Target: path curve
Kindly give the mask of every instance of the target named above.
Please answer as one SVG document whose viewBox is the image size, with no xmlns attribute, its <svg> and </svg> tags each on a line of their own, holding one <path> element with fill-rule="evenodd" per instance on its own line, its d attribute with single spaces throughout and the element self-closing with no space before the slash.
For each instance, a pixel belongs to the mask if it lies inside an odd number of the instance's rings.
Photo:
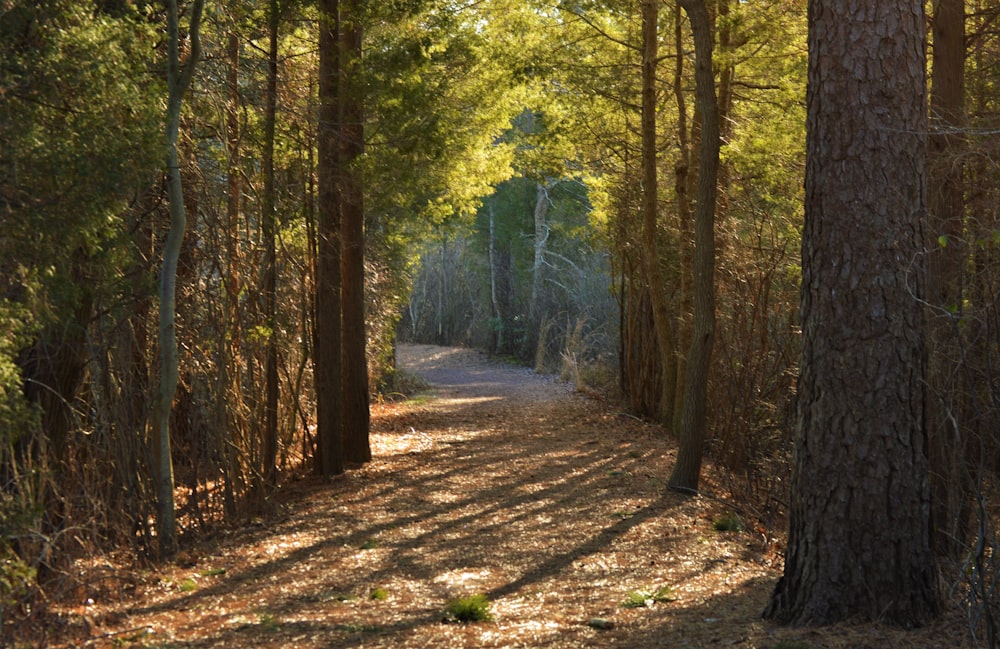
<svg viewBox="0 0 1000 649">
<path fill-rule="evenodd" d="M 431 383 L 441 396 L 448 397 L 456 396 L 465 398 L 494 397 L 501 399 L 522 399 L 526 401 L 557 399 L 572 395 L 572 386 L 564 382 L 558 382 L 553 376 L 538 374 L 532 369 L 500 361 L 479 350 L 429 345 L 399 345 L 397 349 L 397 363 L 400 368 L 415 373 Z"/>
</svg>

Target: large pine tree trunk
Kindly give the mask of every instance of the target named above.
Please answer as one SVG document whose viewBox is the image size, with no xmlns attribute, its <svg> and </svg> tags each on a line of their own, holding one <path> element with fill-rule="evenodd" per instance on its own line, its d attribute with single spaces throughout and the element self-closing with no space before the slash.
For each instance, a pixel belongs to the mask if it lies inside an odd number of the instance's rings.
<svg viewBox="0 0 1000 649">
<path fill-rule="evenodd" d="M 924 414 L 925 402 L 921 224 L 926 210 L 925 178 L 926 134 L 923 0 L 811 0 L 809 6 L 809 66 L 807 158 L 802 297 L 803 348 L 798 391 L 799 412 L 785 568 L 765 615 L 793 624 L 825 624 L 851 618 L 882 620 L 913 628 L 938 613 L 937 569 L 930 543 L 930 514 Z"/>
</svg>

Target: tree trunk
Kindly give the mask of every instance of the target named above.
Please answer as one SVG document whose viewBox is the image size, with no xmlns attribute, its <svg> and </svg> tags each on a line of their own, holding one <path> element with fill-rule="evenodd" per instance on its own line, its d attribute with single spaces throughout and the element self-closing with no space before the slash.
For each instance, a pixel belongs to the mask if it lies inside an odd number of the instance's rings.
<svg viewBox="0 0 1000 649">
<path fill-rule="evenodd" d="M 684 87 L 684 51 L 682 9 L 678 3 L 675 7 L 674 43 L 675 47 L 674 94 L 678 114 L 677 129 L 679 155 L 675 167 L 675 198 L 678 216 L 679 268 L 679 305 L 676 320 L 677 324 L 676 363 L 675 382 L 683 387 L 687 363 L 687 353 L 690 347 L 693 309 L 692 278 L 694 238 L 693 233 L 693 212 L 691 202 L 692 189 L 697 181 L 697 172 L 692 172 L 691 149 L 700 139 L 701 112 L 696 110 L 689 132 L 687 105 Z M 681 415 L 683 411 L 683 389 L 675 389 L 672 429 L 676 435 L 681 429 Z"/>
<path fill-rule="evenodd" d="M 218 347 L 218 381 L 215 408 L 215 422 L 217 447 L 222 463 L 224 508 L 228 518 L 236 514 L 236 500 L 233 483 L 237 473 L 238 459 L 227 434 L 232 432 L 231 412 L 242 412 L 242 392 L 239 379 L 239 365 L 233 361 L 239 359 L 242 338 L 240 329 L 239 298 L 241 290 L 239 228 L 242 199 L 242 176 L 239 168 L 241 156 L 240 147 L 241 139 L 239 113 L 241 104 L 239 71 L 240 65 L 240 36 L 238 30 L 239 19 L 234 15 L 227 45 L 227 54 L 229 59 L 228 82 L 229 98 L 226 117 L 227 161 L 227 205 L 225 231 L 225 286 L 224 321 Z"/>
<path fill-rule="evenodd" d="M 340 192 L 338 174 L 338 144 L 339 4 L 338 0 L 322 0 L 320 7 L 319 51 L 320 55 L 318 150 L 318 203 L 316 307 L 314 326 L 314 376 L 317 406 L 317 470 L 321 475 L 332 476 L 344 473 L 344 455 L 342 365 L 341 239 Z"/>
<path fill-rule="evenodd" d="M 968 406 L 961 397 L 965 392 L 955 378 L 958 374 L 960 350 L 955 319 L 961 316 L 963 301 L 963 266 L 967 253 L 963 228 L 963 166 L 960 158 L 963 139 L 959 132 L 965 126 L 964 89 L 965 47 L 964 24 L 964 2 L 960 0 L 942 0 L 934 4 L 932 81 L 930 104 L 931 134 L 928 141 L 929 207 L 927 235 L 928 369 L 928 432 L 931 486 L 936 549 L 956 558 L 961 551 L 969 515 L 974 484 L 970 476 L 967 440 L 969 423 Z"/>
<path fill-rule="evenodd" d="M 848 619 L 880 620 L 914 628 L 939 613 L 936 565 L 930 542 L 930 508 L 926 458 L 923 290 L 921 225 L 926 211 L 925 168 L 927 122 L 925 100 L 924 13 L 922 0 L 809 0 L 809 70 L 805 215 L 802 249 L 802 355 L 798 392 L 798 415 L 785 568 L 765 615 L 792 624 L 826 624 Z"/>
<path fill-rule="evenodd" d="M 364 194 L 360 176 L 355 167 L 357 159 L 364 153 L 364 116 L 361 86 L 356 80 L 361 72 L 362 46 L 361 1 L 345 0 L 341 9 L 340 101 L 341 105 L 340 167 L 342 208 L 342 273 L 343 319 L 342 332 L 343 362 L 344 452 L 346 461 L 359 465 L 371 460 L 369 433 L 370 414 L 366 344 L 364 275 Z"/>
<path fill-rule="evenodd" d="M 492 196 L 488 201 L 489 232 L 488 251 L 490 282 L 491 302 L 493 310 L 494 321 L 492 329 L 494 334 L 494 353 L 501 353 L 506 343 L 504 332 L 505 314 L 501 303 L 498 252 L 496 242 L 496 232 L 495 213 Z"/>
<path fill-rule="evenodd" d="M 712 59 L 712 33 L 709 14 L 704 0 L 684 0 L 680 2 L 691 22 L 695 46 L 696 94 L 702 117 L 695 226 L 695 247 L 693 273 L 694 318 L 691 344 L 687 357 L 678 456 L 669 483 L 671 490 L 697 490 L 705 438 L 707 389 L 715 331 L 715 290 L 714 286 L 715 248 L 714 218 L 716 206 L 720 143 L 719 134 L 719 118 Z"/>
<path fill-rule="evenodd" d="M 662 378 L 659 408 L 659 421 L 668 427 L 672 421 L 676 386 L 675 341 L 667 300 L 666 287 L 661 267 L 657 239 L 658 194 L 657 190 L 658 176 L 657 172 L 656 79 L 658 48 L 658 0 L 643 0 L 642 7 L 642 115 L 641 120 L 643 183 L 642 205 L 643 213 L 642 244 L 642 260 L 645 277 L 648 285 L 662 370 Z"/>
<path fill-rule="evenodd" d="M 177 0 L 168 0 L 168 55 L 167 68 L 168 98 L 165 135 L 170 225 L 164 248 L 160 280 L 160 297 L 158 335 L 161 362 L 158 386 L 154 398 L 152 421 L 152 437 L 154 461 L 154 488 L 158 502 L 157 533 L 161 557 L 171 557 L 176 550 L 176 522 L 174 508 L 174 480 L 169 427 L 172 404 L 178 381 L 178 355 L 175 324 L 177 268 L 186 225 L 186 221 L 177 147 L 179 136 L 180 111 L 183 97 L 190 84 L 200 51 L 199 27 L 204 0 L 196 0 L 193 6 L 189 28 L 190 50 L 189 58 L 182 65 L 179 54 L 179 22 Z"/>
<path fill-rule="evenodd" d="M 274 159 L 277 92 L 277 81 L 279 10 L 277 0 L 270 0 L 268 12 L 268 67 L 266 84 L 262 165 L 264 187 L 262 206 L 262 233 L 265 249 L 264 272 L 264 316 L 268 334 L 266 346 L 265 377 L 265 412 L 262 451 L 262 474 L 265 484 L 273 485 L 276 478 L 276 466 L 278 446 L 278 411 L 279 391 L 276 317 L 277 313 L 276 296 L 277 273 L 276 256 L 276 229 Z"/>
<path fill-rule="evenodd" d="M 533 247 L 532 284 L 529 308 L 529 321 L 535 326 L 540 315 L 539 299 L 540 299 L 547 242 L 549 237 L 550 231 L 546 218 L 550 201 L 548 192 L 550 184 L 541 180 L 537 185 L 536 200 L 533 212 L 534 236 Z"/>
</svg>

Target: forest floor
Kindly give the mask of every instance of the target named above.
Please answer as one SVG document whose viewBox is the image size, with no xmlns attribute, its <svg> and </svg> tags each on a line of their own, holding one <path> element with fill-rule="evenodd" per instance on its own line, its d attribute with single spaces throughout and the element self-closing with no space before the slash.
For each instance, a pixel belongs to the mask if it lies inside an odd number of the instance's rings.
<svg viewBox="0 0 1000 649">
<path fill-rule="evenodd" d="M 445 647 L 797 648 L 950 648 L 971 646 L 961 612 L 954 605 L 935 623 L 914 633 L 872 624 L 789 630 L 761 620 L 760 614 L 781 571 L 782 534 L 744 515 L 744 531 L 717 531 L 714 522 L 739 510 L 718 489 L 725 481 L 710 463 L 705 468 L 705 488 L 716 496 L 683 497 L 664 488 L 677 449 L 657 428 L 622 412 L 616 405 L 526 369 L 498 363 L 473 350 L 407 345 L 399 350 L 399 366 L 424 377 L 434 388 L 428 393 L 406 401 L 375 405 L 372 412 L 373 462 L 330 482 L 306 477 L 289 483 L 278 496 L 282 514 L 189 547 L 178 562 L 152 570 L 115 573 L 116 588 L 95 585 L 77 601 L 50 605 L 58 624 L 40 632 L 49 647 Z M 492 620 L 465 624 L 446 621 L 446 606 L 452 598 L 484 594 L 491 604 Z"/>
</svg>

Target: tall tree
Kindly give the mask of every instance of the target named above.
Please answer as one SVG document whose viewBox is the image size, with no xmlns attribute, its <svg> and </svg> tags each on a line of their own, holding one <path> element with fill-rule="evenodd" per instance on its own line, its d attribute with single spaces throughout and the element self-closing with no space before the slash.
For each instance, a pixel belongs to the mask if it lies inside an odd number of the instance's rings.
<svg viewBox="0 0 1000 649">
<path fill-rule="evenodd" d="M 962 131 L 965 125 L 965 4 L 963 0 L 942 0 L 934 4 L 930 121 L 931 133 L 928 140 L 929 206 L 927 236 L 928 258 L 927 262 L 928 342 L 928 437 L 936 548 L 954 556 L 960 552 L 971 507 L 970 493 L 974 487 L 970 478 L 969 436 L 959 431 L 969 425 L 968 408 L 962 397 L 965 392 L 954 380 L 961 353 L 958 343 L 956 321 L 963 307 L 963 268 L 967 252 L 964 233 L 964 194 L 961 149 L 964 145 Z"/>
<path fill-rule="evenodd" d="M 678 0 L 691 21 L 695 50 L 696 95 L 702 118 L 694 230 L 695 240 L 692 279 L 694 317 L 691 338 L 686 360 L 683 403 L 681 407 L 678 457 L 668 484 L 676 490 L 695 490 L 698 486 L 705 437 L 708 379 L 715 334 L 715 217 L 720 147 L 719 115 L 713 68 L 711 20 L 704 0 Z"/>
<path fill-rule="evenodd" d="M 938 614 L 937 570 L 930 542 L 930 512 L 925 431 L 925 375 L 921 225 L 926 212 L 925 166 L 927 133 L 924 4 L 921 0 L 809 0 L 806 193 L 802 256 L 802 352 L 798 396 L 798 416 L 785 569 L 764 615 L 792 624 L 826 624 L 849 618 L 877 619 L 913 628 Z"/>
<path fill-rule="evenodd" d="M 673 419 L 674 397 L 676 386 L 676 376 L 675 333 L 672 326 L 657 240 L 658 197 L 656 99 L 657 92 L 658 32 L 658 12 L 659 0 L 644 0 L 642 4 L 642 101 L 641 113 L 642 167 L 642 262 L 649 293 L 662 373 L 659 420 L 665 425 L 669 425 Z"/>
<path fill-rule="evenodd" d="M 265 249 L 264 272 L 264 316 L 268 333 L 266 348 L 265 375 L 265 423 L 262 448 L 262 474 L 266 483 L 273 484 L 275 478 L 278 443 L 278 414 L 279 390 L 276 320 L 277 314 L 277 289 L 275 186 L 275 173 L 274 164 L 277 103 L 279 9 L 278 0 L 270 0 L 268 6 L 268 45 L 267 72 L 264 113 L 264 133 L 262 165 L 264 187 L 262 206 L 262 233 Z"/>
<path fill-rule="evenodd" d="M 324 476 L 338 475 L 344 472 L 342 361 L 341 240 L 340 185 L 338 177 L 338 111 L 340 55 L 339 36 L 339 0 L 323 0 L 320 5 L 319 46 L 319 70 L 318 181 L 317 271 L 314 322 L 314 367 L 317 408 L 317 471 Z"/>
<path fill-rule="evenodd" d="M 341 6 L 340 68 L 339 73 L 340 90 L 338 96 L 340 101 L 339 156 L 338 167 L 341 200 L 342 288 L 343 310 L 342 338 L 343 362 L 344 451 L 346 461 L 357 464 L 371 460 L 369 437 L 369 398 L 365 316 L 364 227 L 365 210 L 364 189 L 358 168 L 359 157 L 364 153 L 364 99 L 360 82 L 363 38 L 362 2 L 358 0 L 344 0 Z"/>
<path fill-rule="evenodd" d="M 176 0 L 168 0 L 168 55 L 167 68 L 168 98 L 166 120 L 166 166 L 170 220 L 170 225 L 164 247 L 160 281 L 159 327 L 158 332 L 161 365 L 159 382 L 154 399 L 152 426 L 153 436 L 155 489 L 158 505 L 158 532 L 160 553 L 164 556 L 171 556 L 176 550 L 176 524 L 174 508 L 174 481 L 169 427 L 172 404 L 178 381 L 178 355 L 175 324 L 177 267 L 186 226 L 186 218 L 179 165 L 178 146 L 180 115 L 183 98 L 192 80 L 195 66 L 200 54 L 200 23 L 204 0 L 196 0 L 192 6 L 188 32 L 190 47 L 187 59 L 182 62 L 180 56 L 180 36 L 178 4 Z"/>
</svg>

